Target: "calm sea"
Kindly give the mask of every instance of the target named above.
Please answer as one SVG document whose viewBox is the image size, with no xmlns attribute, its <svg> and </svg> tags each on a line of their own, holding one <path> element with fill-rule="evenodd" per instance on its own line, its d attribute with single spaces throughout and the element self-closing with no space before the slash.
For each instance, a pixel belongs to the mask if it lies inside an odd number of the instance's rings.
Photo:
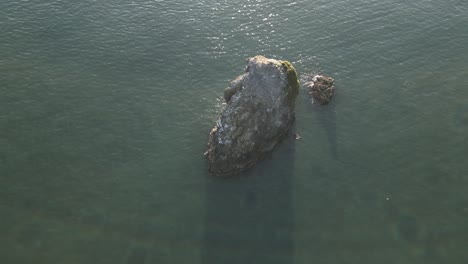
<svg viewBox="0 0 468 264">
<path fill-rule="evenodd" d="M 158 0 L 108 1 L 23 0 L 0 2 L 0 264 L 77 264 L 85 263 L 134 264 L 262 264 L 266 263 L 323 264 L 393 264 L 468 263 L 468 2 L 464 0 L 369 0 L 357 1 L 189 0 L 167 1 Z M 301 91 L 296 104 L 296 122 L 293 131 L 302 135 L 299 140 L 288 138 L 266 159 L 239 178 L 219 179 L 208 176 L 204 154 L 208 134 L 223 106 L 222 95 L 230 80 L 243 72 L 246 58 L 259 54 L 291 61 L 302 76 L 319 72 L 335 77 L 337 92 L 330 106 L 320 107 L 311 104 L 306 91 Z"/>
</svg>

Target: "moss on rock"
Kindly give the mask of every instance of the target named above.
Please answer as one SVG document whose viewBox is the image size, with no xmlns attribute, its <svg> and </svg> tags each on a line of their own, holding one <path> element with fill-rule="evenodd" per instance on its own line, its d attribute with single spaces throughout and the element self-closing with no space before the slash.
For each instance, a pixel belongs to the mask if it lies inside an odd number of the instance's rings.
<svg viewBox="0 0 468 264">
<path fill-rule="evenodd" d="M 288 61 L 281 61 L 281 63 L 282 67 L 286 70 L 286 74 L 288 81 L 288 95 L 287 100 L 288 98 L 288 103 L 291 107 L 295 105 L 295 100 L 299 92 L 300 83 L 298 77 L 297 73 L 295 69 L 292 64 Z"/>
</svg>

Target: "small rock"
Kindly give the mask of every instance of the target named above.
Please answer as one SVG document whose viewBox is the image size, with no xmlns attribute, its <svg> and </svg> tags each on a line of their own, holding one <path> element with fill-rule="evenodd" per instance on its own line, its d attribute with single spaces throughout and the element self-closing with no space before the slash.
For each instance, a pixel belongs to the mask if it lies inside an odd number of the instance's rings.
<svg viewBox="0 0 468 264">
<path fill-rule="evenodd" d="M 299 140 L 301 137 L 298 133 L 294 133 L 293 136 L 295 140 Z"/>
<path fill-rule="evenodd" d="M 315 75 L 310 82 L 305 82 L 304 87 L 308 89 L 309 93 L 312 97 L 314 101 L 316 101 L 322 105 L 327 104 L 329 103 L 334 93 L 335 89 L 334 84 L 334 80 L 333 78 L 322 75 Z"/>
</svg>

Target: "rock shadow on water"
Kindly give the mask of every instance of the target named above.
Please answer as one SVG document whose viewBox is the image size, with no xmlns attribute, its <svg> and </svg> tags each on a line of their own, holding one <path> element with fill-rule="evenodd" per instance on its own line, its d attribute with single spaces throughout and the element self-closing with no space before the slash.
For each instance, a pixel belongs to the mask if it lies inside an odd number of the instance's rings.
<svg viewBox="0 0 468 264">
<path fill-rule="evenodd" d="M 311 83 L 313 87 L 313 83 L 317 76 L 320 76 L 326 79 L 331 79 L 330 84 L 333 88 L 333 92 L 327 96 L 326 102 L 319 102 L 311 95 L 309 98 L 310 105 L 309 109 L 317 113 L 318 118 L 319 122 L 325 131 L 330 147 L 331 154 L 334 159 L 338 160 L 339 158 L 338 154 L 337 133 L 337 120 L 336 99 L 336 95 L 334 85 L 334 80 L 319 73 L 314 73 L 310 74 L 305 74 L 301 75 L 302 89 L 304 93 L 309 94 Z"/>
<path fill-rule="evenodd" d="M 317 113 L 317 116 L 319 123 L 325 131 L 330 148 L 331 155 L 335 160 L 339 159 L 338 149 L 337 128 L 337 121 L 336 104 L 335 100 L 325 105 L 311 105 L 310 108 Z"/>
<path fill-rule="evenodd" d="M 294 171 L 295 141 L 293 137 L 294 127 L 286 138 L 272 154 L 271 159 L 264 160 L 251 169 L 237 177 L 227 178 L 209 177 L 207 184 L 204 244 L 202 258 L 202 264 L 230 264 L 293 263 L 293 236 L 292 178 Z"/>
<path fill-rule="evenodd" d="M 330 147 L 331 154 L 334 159 L 339 159 L 338 152 L 337 134 L 336 113 L 336 103 L 333 101 L 326 105 L 319 106 L 315 107 L 314 105 L 315 110 L 319 112 L 318 117 L 320 123 L 325 130 Z"/>
</svg>

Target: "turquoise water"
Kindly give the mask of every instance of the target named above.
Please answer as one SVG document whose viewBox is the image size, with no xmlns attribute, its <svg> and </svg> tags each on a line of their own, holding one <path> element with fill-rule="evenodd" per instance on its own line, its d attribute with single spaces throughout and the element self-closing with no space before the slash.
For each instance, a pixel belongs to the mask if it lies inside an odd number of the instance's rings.
<svg viewBox="0 0 468 264">
<path fill-rule="evenodd" d="M 468 2 L 459 0 L 385 1 L 210 1 L 57 1 L 27 0 L 0 2 L 0 235 L 0 263 L 204 263 L 467 263 L 468 211 L 468 27 Z M 258 54 L 291 61 L 301 75 L 318 71 L 335 77 L 337 93 L 330 106 L 321 108 L 311 105 L 304 90 L 297 99 L 295 132 L 301 135 L 301 140 L 287 139 L 265 160 L 241 177 L 225 180 L 208 177 L 204 153 L 208 134 L 222 108 L 223 88 L 244 69 L 246 58 Z"/>
</svg>

